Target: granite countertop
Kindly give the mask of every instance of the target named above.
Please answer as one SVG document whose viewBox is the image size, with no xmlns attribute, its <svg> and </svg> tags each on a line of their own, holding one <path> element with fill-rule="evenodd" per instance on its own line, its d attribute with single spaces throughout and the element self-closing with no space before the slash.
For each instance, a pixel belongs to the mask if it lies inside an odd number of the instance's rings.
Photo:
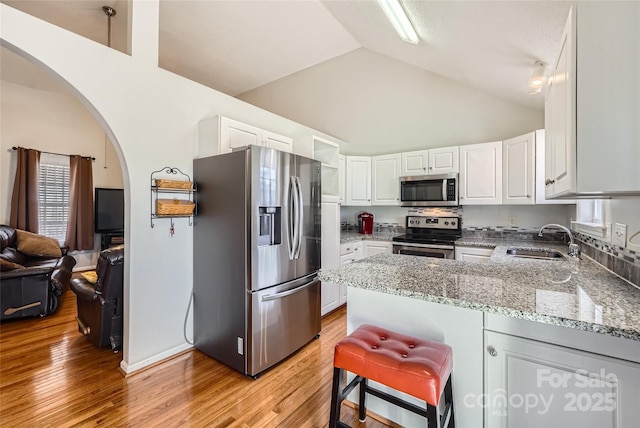
<svg viewBox="0 0 640 428">
<path fill-rule="evenodd" d="M 340 234 L 340 244 L 344 243 L 357 241 L 368 240 L 374 240 L 391 241 L 394 236 L 400 235 L 400 233 L 394 232 L 376 232 L 371 235 L 359 234 L 361 233 L 351 231 L 347 232 L 343 231 Z"/>
<path fill-rule="evenodd" d="M 640 341 L 640 290 L 585 256 L 580 260 L 569 258 L 562 260 L 543 260 L 514 257 L 506 254 L 508 247 L 556 249 L 565 254 L 568 246 L 541 242 L 514 242 L 462 239 L 456 245 L 496 248 L 487 264 L 392 254 L 380 254 L 320 273 L 321 280 L 369 290 L 404 296 L 524 319 L 600 333 Z"/>
</svg>

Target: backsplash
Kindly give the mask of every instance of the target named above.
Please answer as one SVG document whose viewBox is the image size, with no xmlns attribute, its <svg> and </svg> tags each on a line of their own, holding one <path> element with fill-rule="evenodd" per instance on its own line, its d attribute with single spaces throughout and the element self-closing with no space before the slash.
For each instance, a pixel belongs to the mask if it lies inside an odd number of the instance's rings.
<svg viewBox="0 0 640 428">
<path fill-rule="evenodd" d="M 574 240 L 579 244 L 582 254 L 590 258 L 621 277 L 640 287 L 640 253 L 627 249 L 622 248 L 578 232 L 573 231 Z M 546 229 L 543 237 L 538 237 L 539 228 L 523 227 L 497 227 L 463 227 L 462 234 L 463 238 L 472 238 L 495 239 L 510 241 L 530 240 L 539 241 L 543 240 L 568 243 L 568 235 L 560 230 Z"/>
<path fill-rule="evenodd" d="M 640 287 L 640 254 L 632 250 L 622 248 L 578 232 L 574 232 L 574 237 L 579 243 L 583 254 L 589 257 L 613 272 L 632 283 Z"/>
</svg>

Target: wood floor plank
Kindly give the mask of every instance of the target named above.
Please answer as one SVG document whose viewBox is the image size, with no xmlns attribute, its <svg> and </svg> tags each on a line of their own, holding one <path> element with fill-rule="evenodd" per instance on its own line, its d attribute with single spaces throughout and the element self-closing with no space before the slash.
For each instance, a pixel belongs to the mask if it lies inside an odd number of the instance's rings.
<svg viewBox="0 0 640 428">
<path fill-rule="evenodd" d="M 286 360 L 262 374 L 257 380 L 247 377 L 194 349 L 156 366 L 125 378 L 118 369 L 122 354 L 115 354 L 109 349 L 97 349 L 77 330 L 75 295 L 70 291 L 64 295 L 57 313 L 47 317 L 7 321 L 0 324 L 0 426 L 79 427 L 101 426 L 170 427 L 326 427 L 328 422 L 333 363 L 333 348 L 346 334 L 346 308 L 341 309 L 323 318 L 321 335 Z M 382 428 L 387 426 L 371 418 L 361 424 L 353 407 L 342 406 L 342 418 L 356 427 Z"/>
</svg>

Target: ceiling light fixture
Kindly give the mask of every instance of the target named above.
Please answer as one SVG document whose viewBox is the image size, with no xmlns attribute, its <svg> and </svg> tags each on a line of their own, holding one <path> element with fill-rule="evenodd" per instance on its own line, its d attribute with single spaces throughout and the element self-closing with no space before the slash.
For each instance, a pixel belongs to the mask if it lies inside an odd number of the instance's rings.
<svg viewBox="0 0 640 428">
<path fill-rule="evenodd" d="M 547 64 L 542 61 L 536 61 L 534 65 L 533 73 L 531 78 L 529 82 L 529 94 L 535 95 L 541 93 L 542 87 L 545 80 L 545 76 L 546 72 Z"/>
<path fill-rule="evenodd" d="M 418 44 L 419 38 L 408 17 L 398 0 L 377 0 L 389 20 L 402 40 L 409 43 Z"/>
</svg>

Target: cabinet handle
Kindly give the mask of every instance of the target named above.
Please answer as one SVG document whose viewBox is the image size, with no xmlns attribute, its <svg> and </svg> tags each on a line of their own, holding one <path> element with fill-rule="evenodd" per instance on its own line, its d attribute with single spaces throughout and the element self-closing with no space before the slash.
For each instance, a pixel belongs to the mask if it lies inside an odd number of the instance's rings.
<svg viewBox="0 0 640 428">
<path fill-rule="evenodd" d="M 555 182 L 555 180 L 547 179 L 545 181 L 545 185 L 547 185 L 554 184 Z"/>
<path fill-rule="evenodd" d="M 498 354 L 497 350 L 492 346 L 488 346 L 487 349 L 488 352 L 491 357 L 496 357 Z"/>
<path fill-rule="evenodd" d="M 530 195 L 528 194 L 527 193 L 526 198 L 530 198 Z"/>
<path fill-rule="evenodd" d="M 434 169 L 432 168 L 434 167 L 429 167 L 430 170 Z"/>
</svg>

